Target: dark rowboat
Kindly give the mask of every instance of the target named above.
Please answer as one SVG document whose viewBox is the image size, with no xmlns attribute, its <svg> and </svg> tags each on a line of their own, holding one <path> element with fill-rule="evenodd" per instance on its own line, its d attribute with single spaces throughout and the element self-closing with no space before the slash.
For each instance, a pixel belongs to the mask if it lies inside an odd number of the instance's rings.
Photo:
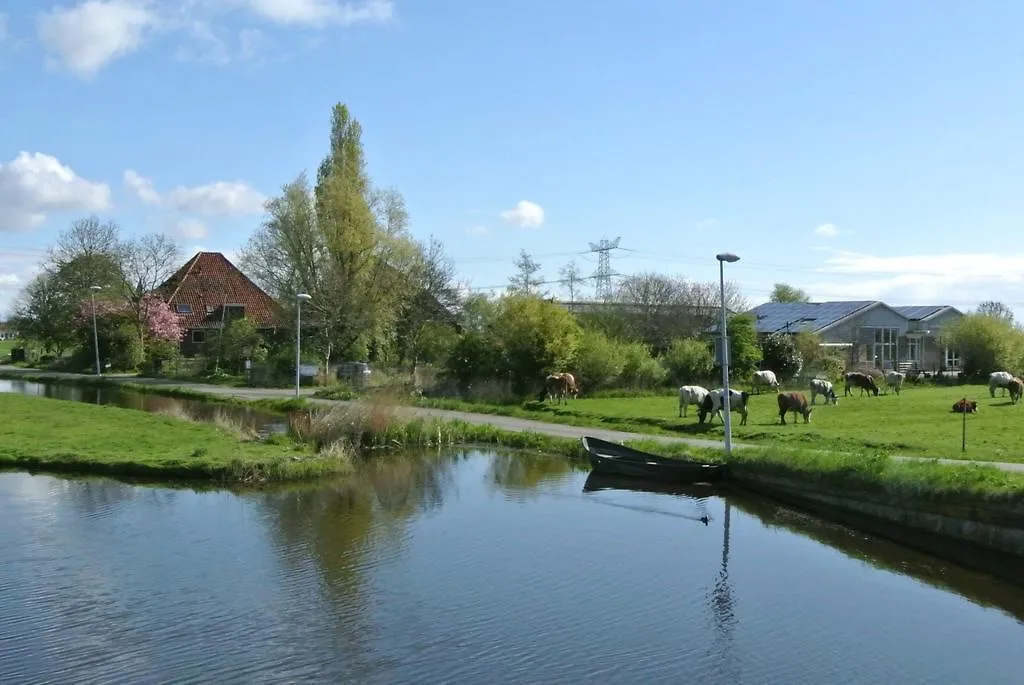
<svg viewBox="0 0 1024 685">
<path fill-rule="evenodd" d="M 591 471 L 583 486 L 583 492 L 588 493 L 609 490 L 614 490 L 678 496 L 696 500 L 702 500 L 721 495 L 723 491 L 723 486 L 715 483 L 707 482 L 666 482 L 647 479 L 642 479 L 613 475 L 607 475 Z"/>
<path fill-rule="evenodd" d="M 593 473 L 604 475 L 623 476 L 664 482 L 681 483 L 714 482 L 721 480 L 725 474 L 726 466 L 719 464 L 710 464 L 660 456 L 589 436 L 584 436 L 581 440 L 583 447 L 589 456 Z"/>
</svg>

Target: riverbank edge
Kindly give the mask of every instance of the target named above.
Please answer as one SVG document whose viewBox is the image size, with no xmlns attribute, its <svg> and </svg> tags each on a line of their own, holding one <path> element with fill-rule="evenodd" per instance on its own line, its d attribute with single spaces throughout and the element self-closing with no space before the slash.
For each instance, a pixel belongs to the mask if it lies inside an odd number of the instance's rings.
<svg viewBox="0 0 1024 685">
<path fill-rule="evenodd" d="M 907 506 L 905 502 L 861 496 L 854 497 L 807 487 L 805 483 L 782 477 L 753 474 L 734 473 L 730 481 L 745 490 L 767 497 L 782 504 L 864 532 L 888 539 L 899 544 L 1024 587 L 1024 530 L 1021 526 L 1022 513 L 1015 511 L 996 512 L 992 510 L 974 509 L 962 505 L 929 510 L 914 506 Z"/>
</svg>

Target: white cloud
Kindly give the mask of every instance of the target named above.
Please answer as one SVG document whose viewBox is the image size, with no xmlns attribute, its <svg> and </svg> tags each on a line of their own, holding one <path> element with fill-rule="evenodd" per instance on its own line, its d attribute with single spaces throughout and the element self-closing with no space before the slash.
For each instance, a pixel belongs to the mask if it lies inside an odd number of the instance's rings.
<svg viewBox="0 0 1024 685">
<path fill-rule="evenodd" d="M 394 6 L 392 0 L 365 0 L 361 2 L 340 2 L 336 0 L 244 0 L 251 11 L 275 23 L 299 25 L 312 25 L 317 26 L 331 24 L 346 26 L 363 23 L 386 23 L 394 17 Z"/>
<path fill-rule="evenodd" d="M 841 231 L 834 225 L 830 223 L 826 223 L 818 226 L 814 229 L 814 233 L 819 236 L 827 238 L 831 238 L 837 236 Z"/>
<path fill-rule="evenodd" d="M 132 192 L 137 197 L 146 204 L 160 204 L 161 198 L 154 188 L 152 181 L 142 176 L 133 170 L 129 169 L 124 172 L 123 179 L 124 183 Z"/>
<path fill-rule="evenodd" d="M 0 289 L 16 289 L 22 287 L 22 280 L 16 273 L 0 273 Z"/>
<path fill-rule="evenodd" d="M 206 238 L 209 232 L 205 224 L 193 218 L 185 217 L 176 222 L 173 228 L 173 232 L 179 237 L 192 240 L 200 240 Z"/>
<path fill-rule="evenodd" d="M 501 218 L 510 224 L 522 228 L 539 228 L 544 223 L 544 210 L 540 205 L 526 200 L 522 200 L 512 209 L 501 212 Z"/>
<path fill-rule="evenodd" d="M 261 213 L 267 198 L 243 181 L 218 181 L 204 185 L 192 187 L 179 186 L 167 193 L 167 200 L 180 211 L 208 215 L 240 215 Z"/>
<path fill-rule="evenodd" d="M 476 225 L 468 228 L 465 231 L 467 235 L 479 237 L 488 235 L 490 233 L 490 229 L 486 226 L 482 225 Z"/>
<path fill-rule="evenodd" d="M 97 212 L 110 208 L 111 190 L 107 184 L 92 182 L 80 177 L 69 167 L 50 155 L 22 151 L 14 160 L 0 164 L 0 230 L 30 230 L 43 223 L 48 213 L 58 211 Z"/>
<path fill-rule="evenodd" d="M 37 30 L 42 44 L 69 72 L 88 80 L 114 60 L 137 51 L 160 21 L 148 0 L 88 0 L 72 7 L 56 7 L 39 16 Z"/>
<path fill-rule="evenodd" d="M 1024 306 L 1024 254 L 992 254 L 986 253 L 885 256 L 848 252 L 840 252 L 825 260 L 819 272 L 834 274 L 832 279 L 800 286 L 813 293 L 818 300 L 877 299 L 892 304 L 948 304 L 961 307 L 972 307 L 981 301 L 992 299 L 1004 301 L 1014 306 Z"/>
</svg>

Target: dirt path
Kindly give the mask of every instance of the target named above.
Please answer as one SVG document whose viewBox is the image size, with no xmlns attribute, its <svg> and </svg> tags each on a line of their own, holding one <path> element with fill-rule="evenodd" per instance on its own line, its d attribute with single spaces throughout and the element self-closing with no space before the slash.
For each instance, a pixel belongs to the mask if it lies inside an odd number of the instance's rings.
<svg viewBox="0 0 1024 685">
<path fill-rule="evenodd" d="M 558 437 L 576 439 L 586 435 L 617 442 L 640 439 L 710 448 L 722 448 L 723 441 L 692 438 L 645 434 L 551 423 L 514 417 L 421 407 L 401 406 L 396 409 L 401 415 L 464 421 L 468 423 L 491 425 L 504 430 L 519 432 L 533 432 Z M 109 375 L 108 380 L 171 388 L 183 388 L 220 396 L 248 400 L 295 397 L 294 389 L 264 388 L 242 388 L 144 377 Z M 91 377 L 85 374 L 50 372 L 4 365 L 0 365 L 0 372 L 9 377 L 24 375 L 70 380 Z M 940 463 L 962 465 L 976 464 L 992 466 L 1003 470 L 1024 473 L 1024 464 L 971 460 L 937 459 Z M 347 401 L 312 398 L 313 389 L 303 388 L 300 396 L 318 405 L 333 406 L 351 404 Z M 932 460 L 925 457 L 899 455 L 892 458 L 905 461 Z M 752 447 L 755 445 L 733 442 L 734 448 Z"/>
</svg>

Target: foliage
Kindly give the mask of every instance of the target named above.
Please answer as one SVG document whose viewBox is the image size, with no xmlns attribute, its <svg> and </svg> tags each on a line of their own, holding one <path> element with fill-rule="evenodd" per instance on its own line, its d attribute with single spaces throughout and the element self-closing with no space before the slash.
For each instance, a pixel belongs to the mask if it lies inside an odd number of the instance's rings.
<svg viewBox="0 0 1024 685">
<path fill-rule="evenodd" d="M 647 346 L 641 343 L 632 343 L 624 345 L 624 360 L 623 369 L 620 379 L 621 384 L 626 387 L 645 389 L 653 388 L 663 383 L 666 377 L 666 370 L 653 358 Z"/>
<path fill-rule="evenodd" d="M 805 291 L 785 283 L 775 283 L 771 294 L 768 301 L 775 303 L 804 303 L 812 301 L 810 295 Z"/>
<path fill-rule="evenodd" d="M 563 265 L 559 270 L 559 283 L 564 289 L 568 291 L 570 303 L 575 303 L 584 279 L 583 275 L 575 261 L 571 261 Z"/>
<path fill-rule="evenodd" d="M 503 364 L 500 350 L 489 332 L 470 330 L 463 334 L 455 344 L 445 364 L 445 376 L 457 384 L 462 391 L 467 390 L 476 380 L 497 378 L 500 374 Z"/>
<path fill-rule="evenodd" d="M 803 364 L 802 357 L 791 336 L 783 333 L 773 333 L 763 338 L 761 342 L 762 362 L 764 368 L 774 371 L 781 382 L 787 381 L 800 372 Z"/>
<path fill-rule="evenodd" d="M 996 370 L 1008 370 L 1016 374 L 1021 368 L 1022 339 L 1024 335 L 1006 319 L 982 314 L 968 314 L 953 322 L 943 333 L 943 342 L 960 350 L 963 376 L 970 378 L 981 378 Z"/>
<path fill-rule="evenodd" d="M 668 350 L 661 358 L 661 363 L 665 368 L 671 381 L 676 385 L 691 383 L 708 378 L 714 367 L 714 359 L 712 351 L 706 341 L 692 338 L 674 340 Z"/>
<path fill-rule="evenodd" d="M 611 385 L 619 379 L 625 364 L 625 352 L 622 344 L 607 337 L 601 330 L 583 328 L 576 357 L 575 369 L 578 382 L 587 390 L 587 394 Z"/>
<path fill-rule="evenodd" d="M 209 330 L 204 347 L 204 353 L 207 358 L 216 360 L 226 369 L 233 373 L 242 373 L 245 368 L 245 359 L 255 363 L 268 361 L 269 349 L 263 336 L 252 320 L 243 317 L 229 322 L 223 330 L 223 334 L 218 330 Z M 287 348 L 291 355 L 286 370 L 294 373 L 294 344 Z"/>
<path fill-rule="evenodd" d="M 576 355 L 582 332 L 571 313 L 558 304 L 536 297 L 520 295 L 508 295 L 499 300 L 497 313 L 493 326 L 493 339 L 502 351 L 503 370 L 511 375 L 513 392 L 521 394 L 534 392 L 547 374 L 568 370 Z"/>
<path fill-rule="evenodd" d="M 762 353 L 755 327 L 754 319 L 750 314 L 732 315 L 727 324 L 727 330 L 730 343 L 730 352 L 729 361 L 730 373 L 742 378 L 749 377 L 758 366 L 762 359 Z M 721 374 L 720 367 L 716 364 L 717 374 Z"/>
</svg>

